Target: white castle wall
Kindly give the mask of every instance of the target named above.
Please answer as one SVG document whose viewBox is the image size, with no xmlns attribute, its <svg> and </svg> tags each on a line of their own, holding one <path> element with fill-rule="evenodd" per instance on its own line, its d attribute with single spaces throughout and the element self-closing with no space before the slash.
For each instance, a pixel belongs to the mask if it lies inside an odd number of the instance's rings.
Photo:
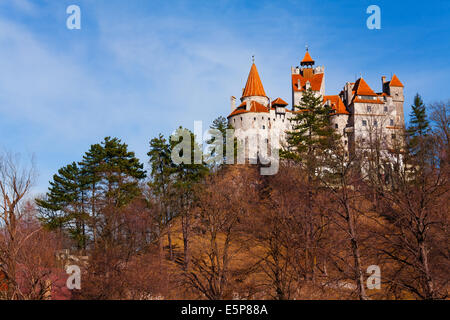
<svg viewBox="0 0 450 320">
<path fill-rule="evenodd" d="M 364 140 L 369 143 L 370 133 L 380 135 L 386 144 L 392 141 L 393 135 L 398 136 L 398 128 L 404 127 L 403 105 L 404 101 L 403 88 L 399 87 L 392 87 L 385 93 L 391 96 L 376 97 L 384 104 L 372 103 L 355 103 L 349 104 L 353 99 L 353 89 L 354 83 L 346 82 L 341 97 L 350 114 L 336 114 L 331 117 L 331 124 L 342 137 L 343 144 L 349 148 Z M 286 131 L 292 131 L 292 124 L 290 119 L 296 115 L 291 112 L 287 112 L 284 107 L 280 107 L 275 110 L 271 108 L 269 112 L 247 112 L 235 115 L 229 118 L 229 122 L 236 130 L 235 135 L 238 140 L 245 141 L 246 153 L 250 159 L 256 159 L 262 142 L 268 141 L 271 147 L 278 148 L 286 145 Z M 267 107 L 271 104 L 268 97 L 251 96 L 242 98 L 241 102 L 255 101 Z M 302 91 L 292 91 L 292 103 L 294 107 L 300 103 Z M 325 80 L 323 79 L 320 90 L 315 92 L 316 96 L 325 96 Z M 323 67 L 314 67 L 314 74 L 325 72 Z M 300 74 L 301 69 L 297 67 L 291 69 L 293 75 Z"/>
</svg>

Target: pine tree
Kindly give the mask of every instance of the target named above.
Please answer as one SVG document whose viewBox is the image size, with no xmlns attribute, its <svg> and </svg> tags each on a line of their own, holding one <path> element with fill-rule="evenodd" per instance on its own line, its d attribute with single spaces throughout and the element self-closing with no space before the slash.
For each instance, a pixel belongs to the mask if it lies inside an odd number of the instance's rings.
<svg viewBox="0 0 450 320">
<path fill-rule="evenodd" d="M 174 213 L 171 205 L 174 196 L 173 187 L 173 175 L 176 169 L 174 164 L 171 159 L 171 147 L 162 134 L 160 134 L 158 138 L 155 138 L 150 141 L 150 150 L 148 153 L 151 170 L 150 176 L 151 180 L 148 184 L 151 190 L 152 194 L 160 204 L 160 214 L 157 220 L 158 220 L 160 230 L 165 226 L 167 226 L 167 230 L 170 260 L 173 260 L 173 251 L 171 235 L 171 221 L 174 216 Z M 162 246 L 162 240 L 160 234 L 160 246 Z"/>
<path fill-rule="evenodd" d="M 194 160 L 195 158 L 195 154 L 201 154 L 202 152 L 201 147 L 195 142 L 195 135 L 187 129 L 180 127 L 176 130 L 176 134 L 178 137 L 183 136 L 190 136 L 190 141 L 191 163 L 183 163 L 175 165 L 174 176 L 174 187 L 177 193 L 179 214 L 181 217 L 182 228 L 184 247 L 184 270 L 188 270 L 190 261 L 190 251 L 189 247 L 191 224 L 190 222 L 191 216 L 190 212 L 195 201 L 196 197 L 196 188 L 208 172 L 208 168 L 204 163 L 196 164 Z M 170 143 L 172 150 L 180 142 L 170 138 Z M 184 156 L 181 153 L 180 156 Z"/>
<path fill-rule="evenodd" d="M 330 116 L 332 109 L 328 105 L 324 104 L 321 96 L 316 96 L 312 90 L 308 88 L 303 94 L 296 116 L 291 119 L 293 131 L 288 132 L 288 146 L 285 150 L 281 150 L 280 154 L 284 158 L 293 160 L 300 163 L 303 163 L 311 175 L 314 175 L 319 164 L 318 159 L 323 152 L 327 152 L 338 138 L 337 134 L 330 124 Z"/>
<path fill-rule="evenodd" d="M 288 159 L 300 164 L 305 173 L 307 178 L 306 190 L 306 209 L 304 213 L 305 225 L 301 228 L 304 228 L 306 242 L 305 245 L 305 266 L 308 278 L 313 281 L 315 274 L 315 234 L 317 234 L 317 223 L 315 223 L 314 206 L 314 196 L 319 182 L 318 176 L 325 168 L 325 160 L 338 140 L 338 136 L 330 124 L 331 107 L 324 104 L 321 96 L 316 96 L 313 90 L 309 89 L 304 92 L 299 106 L 297 106 L 298 111 L 296 116 L 291 120 L 293 130 L 288 133 L 288 147 L 280 152 L 281 157 Z"/>
<path fill-rule="evenodd" d="M 166 194 L 168 190 L 169 185 L 171 181 L 171 176 L 175 169 L 175 167 L 171 159 L 171 146 L 166 140 L 163 135 L 160 134 L 158 138 L 155 138 L 150 141 L 150 150 L 147 154 L 150 158 L 149 163 L 151 166 L 151 175 L 150 173 L 151 180 L 150 185 L 154 193 L 158 196 Z"/>
<path fill-rule="evenodd" d="M 145 178 L 146 174 L 143 168 L 143 164 L 135 157 L 135 153 L 128 151 L 128 146 L 119 139 L 115 138 L 106 137 L 102 143 L 104 158 L 100 160 L 99 170 L 102 178 L 99 183 L 102 185 L 104 195 L 108 204 L 119 208 L 127 204 L 133 199 L 140 195 L 141 191 L 139 187 L 139 181 Z"/>
<path fill-rule="evenodd" d="M 101 179 L 100 166 L 104 157 L 104 150 L 101 144 L 93 144 L 85 154 L 83 155 L 82 160 L 79 164 L 81 169 L 82 176 L 85 181 L 87 186 L 86 195 L 90 213 L 89 218 L 89 223 L 92 234 L 93 242 L 95 243 L 97 239 L 97 221 L 101 218 L 99 217 L 100 207 L 100 187 L 99 183 Z"/>
<path fill-rule="evenodd" d="M 197 164 L 194 162 L 195 154 L 203 154 L 200 146 L 195 140 L 195 136 L 192 132 L 185 128 L 179 127 L 176 132 L 179 136 L 183 135 L 183 132 L 189 134 L 191 141 L 190 143 L 191 147 L 191 163 L 182 163 L 175 166 L 175 170 L 176 182 L 177 186 L 183 189 L 190 189 L 194 184 L 198 182 L 208 173 L 208 169 L 204 162 Z M 172 148 L 179 143 L 179 141 L 175 141 L 171 138 L 170 146 Z"/>
<path fill-rule="evenodd" d="M 421 151 L 419 150 L 426 151 L 419 146 L 424 143 L 428 140 L 427 138 L 430 132 L 430 127 L 426 112 L 426 107 L 420 95 L 417 93 L 414 98 L 414 104 L 411 106 L 412 110 L 410 114 L 410 123 L 409 127 L 407 131 L 408 135 L 408 142 L 409 150 L 412 156 L 416 155 Z"/>
<path fill-rule="evenodd" d="M 37 199 L 36 202 L 40 211 L 40 219 L 46 227 L 52 230 L 57 229 L 67 231 L 76 242 L 79 249 L 86 247 L 86 227 L 87 219 L 85 208 L 85 200 L 86 182 L 81 173 L 81 171 L 77 164 L 74 162 L 58 170 L 58 174 L 55 174 L 50 184 L 49 190 L 44 199 Z"/>
<path fill-rule="evenodd" d="M 408 131 L 410 136 L 413 137 L 422 136 L 426 136 L 430 131 L 429 120 L 428 122 L 426 111 L 426 107 L 420 95 L 417 93 L 414 98 L 414 104 L 411 106 L 412 110 L 410 116 L 410 126 Z"/>
<path fill-rule="evenodd" d="M 217 117 L 209 128 L 213 130 L 217 130 L 221 133 L 222 137 L 222 154 L 218 156 L 215 145 L 213 145 L 215 139 L 213 138 L 207 141 L 207 144 L 209 144 L 210 159 L 207 159 L 207 163 L 212 167 L 217 166 L 217 158 L 220 157 L 220 163 L 227 163 L 227 138 L 230 139 L 226 134 L 228 129 L 233 129 L 233 127 L 228 123 L 227 119 L 222 116 Z M 232 137 L 233 141 L 234 159 L 236 158 L 237 152 L 237 138 Z"/>
<path fill-rule="evenodd" d="M 128 204 L 142 193 L 138 182 L 147 177 L 143 167 L 133 152 L 128 151 L 128 146 L 116 138 L 107 137 L 101 144 L 93 144 L 84 156 L 82 161 L 78 164 L 74 163 L 60 169 L 51 182 L 46 198 L 37 200 L 36 202 L 41 212 L 41 219 L 46 226 L 53 229 L 58 228 L 68 232 L 77 242 L 79 248 L 85 249 L 88 238 L 91 234 L 95 244 L 99 236 L 111 241 L 115 240 L 114 235 L 121 234 L 117 229 L 120 219 L 120 209 Z"/>
<path fill-rule="evenodd" d="M 407 131 L 408 153 L 405 160 L 409 163 L 408 167 L 410 168 L 409 173 L 410 175 L 409 180 L 415 183 L 420 183 L 425 177 L 427 169 L 433 160 L 433 148 L 429 145 L 433 143 L 433 139 L 429 122 L 427 118 L 426 107 L 420 95 L 416 94 L 414 98 L 414 104 L 411 106 L 412 110 L 410 114 L 410 125 Z"/>
</svg>

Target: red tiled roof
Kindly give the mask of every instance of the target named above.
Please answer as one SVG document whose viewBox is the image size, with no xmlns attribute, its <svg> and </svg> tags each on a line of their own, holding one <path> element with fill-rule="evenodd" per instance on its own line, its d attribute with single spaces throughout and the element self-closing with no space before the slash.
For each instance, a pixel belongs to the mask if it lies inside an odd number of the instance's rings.
<svg viewBox="0 0 450 320">
<path fill-rule="evenodd" d="M 246 85 L 243 92 L 242 97 L 255 96 L 266 96 L 262 83 L 255 64 L 253 63 L 248 77 Z"/>
<path fill-rule="evenodd" d="M 285 106 L 289 104 L 283 100 L 284 99 L 279 98 L 275 99 L 273 102 L 272 100 L 272 105 L 276 105 Z"/>
<path fill-rule="evenodd" d="M 268 108 L 267 108 L 263 105 L 255 101 L 251 101 L 250 103 L 251 103 L 250 109 L 248 112 L 246 109 L 246 102 L 241 103 L 228 117 L 228 118 L 239 114 L 246 113 L 252 113 L 250 112 L 260 113 L 262 112 L 267 113 L 269 112 Z"/>
<path fill-rule="evenodd" d="M 378 96 L 376 94 L 369 86 L 364 80 L 363 78 L 359 78 L 355 83 L 355 85 L 353 89 L 354 90 L 356 95 L 374 96 Z"/>
<path fill-rule="evenodd" d="M 310 80 L 311 88 L 314 91 L 319 91 L 322 85 L 324 73 L 320 73 L 318 74 L 314 74 L 312 78 L 308 78 L 308 79 L 299 74 L 293 74 L 292 77 L 292 82 L 293 90 L 296 91 L 304 91 L 306 88 L 306 82 Z M 298 81 L 300 78 L 300 89 L 298 86 Z"/>
<path fill-rule="evenodd" d="M 389 86 L 404 87 L 404 86 L 400 81 L 396 75 L 394 74 L 390 82 L 389 81 Z"/>
<path fill-rule="evenodd" d="M 227 118 L 240 114 L 244 113 L 248 113 L 249 111 L 248 112 L 245 108 L 243 109 L 235 109 Z"/>
<path fill-rule="evenodd" d="M 377 99 L 378 100 L 365 99 L 361 99 L 357 97 L 359 96 L 355 96 L 352 102 L 355 103 L 363 103 L 380 104 L 384 104 L 384 102 Z"/>
<path fill-rule="evenodd" d="M 339 95 L 330 95 L 328 96 L 323 96 L 323 101 L 325 102 L 329 100 L 331 103 L 331 105 L 332 109 L 336 111 L 336 114 L 349 114 L 344 104 Z"/>
<path fill-rule="evenodd" d="M 267 108 L 263 105 L 255 101 L 251 101 L 250 113 L 251 112 L 269 112 Z"/>
</svg>

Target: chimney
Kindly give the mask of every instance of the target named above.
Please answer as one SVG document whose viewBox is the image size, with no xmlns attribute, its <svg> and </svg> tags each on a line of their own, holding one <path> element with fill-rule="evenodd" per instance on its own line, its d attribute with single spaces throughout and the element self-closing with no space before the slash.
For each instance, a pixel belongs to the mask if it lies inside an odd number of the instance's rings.
<svg viewBox="0 0 450 320">
<path fill-rule="evenodd" d="M 236 98 L 233 96 L 231 96 L 231 111 L 233 112 L 235 110 L 236 106 Z"/>
<path fill-rule="evenodd" d="M 381 77 L 382 83 L 382 92 L 383 92 L 388 94 L 386 82 L 386 77 L 384 76 Z"/>
</svg>

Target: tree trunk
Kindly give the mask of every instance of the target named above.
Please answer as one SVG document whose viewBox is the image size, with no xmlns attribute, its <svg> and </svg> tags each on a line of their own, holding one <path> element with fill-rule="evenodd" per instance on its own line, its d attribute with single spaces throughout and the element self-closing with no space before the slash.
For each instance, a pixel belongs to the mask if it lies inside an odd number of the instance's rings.
<svg viewBox="0 0 450 320">
<path fill-rule="evenodd" d="M 424 285 L 425 293 L 425 299 L 433 299 L 435 295 L 434 292 L 434 286 L 432 278 L 430 272 L 428 260 L 428 256 L 426 246 L 425 244 L 422 240 L 419 244 L 419 258 L 421 262 L 423 268 L 423 272 L 425 277 L 425 287 Z"/>
<path fill-rule="evenodd" d="M 184 270 L 187 271 L 189 267 L 190 260 L 189 241 L 189 232 L 190 226 L 189 215 L 185 213 L 182 217 L 182 228 L 183 234 L 184 254 Z"/>
<path fill-rule="evenodd" d="M 346 213 L 346 218 L 348 227 L 348 231 L 350 235 L 351 239 L 350 238 L 351 243 L 352 253 L 354 261 L 355 277 L 357 284 L 358 295 L 360 300 L 368 300 L 368 296 L 366 294 L 364 284 L 364 280 L 360 253 L 358 244 L 357 239 L 357 235 L 353 219 L 348 208 L 346 208 L 347 212 Z"/>
<path fill-rule="evenodd" d="M 173 260 L 173 250 L 171 234 L 171 222 L 169 222 L 168 225 L 168 235 L 167 233 L 168 238 L 169 254 L 169 258 L 172 262 Z"/>
</svg>

